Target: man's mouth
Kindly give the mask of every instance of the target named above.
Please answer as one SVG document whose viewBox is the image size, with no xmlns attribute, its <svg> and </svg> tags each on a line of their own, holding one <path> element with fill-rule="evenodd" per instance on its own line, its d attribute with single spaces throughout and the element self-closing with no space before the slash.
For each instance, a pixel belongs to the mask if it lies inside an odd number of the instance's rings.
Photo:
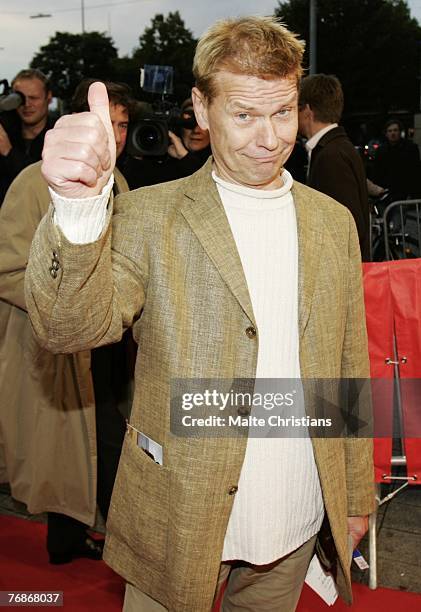
<svg viewBox="0 0 421 612">
<path fill-rule="evenodd" d="M 269 163 L 277 161 L 279 158 L 279 154 L 276 155 L 264 156 L 253 157 L 252 159 L 259 163 Z"/>
</svg>

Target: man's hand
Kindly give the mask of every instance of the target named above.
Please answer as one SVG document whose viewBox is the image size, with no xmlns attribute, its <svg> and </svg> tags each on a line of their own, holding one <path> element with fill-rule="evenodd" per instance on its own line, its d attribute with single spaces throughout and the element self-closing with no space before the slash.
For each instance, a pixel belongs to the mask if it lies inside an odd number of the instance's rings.
<svg viewBox="0 0 421 612">
<path fill-rule="evenodd" d="M 116 150 L 115 139 L 109 113 L 109 104 L 107 92 L 104 83 L 95 82 L 90 86 L 88 96 L 90 112 L 63 116 L 56 122 L 55 127 L 46 134 L 43 155 L 42 172 L 46 180 L 56 193 L 62 196 L 70 198 L 85 198 L 98 195 L 106 184 L 114 169 L 116 157 Z"/>
<path fill-rule="evenodd" d="M 368 516 L 352 516 L 348 518 L 348 531 L 351 536 L 353 540 L 353 548 L 355 549 L 358 545 L 360 541 L 368 530 Z"/>
<path fill-rule="evenodd" d="M 168 133 L 171 143 L 168 148 L 168 154 L 172 157 L 180 160 L 187 155 L 188 151 L 185 147 L 181 139 L 175 134 L 171 131 L 168 131 Z"/>
<path fill-rule="evenodd" d="M 5 156 L 7 156 L 12 148 L 12 146 L 6 131 L 4 129 L 2 125 L 0 123 L 0 155 Z"/>
</svg>

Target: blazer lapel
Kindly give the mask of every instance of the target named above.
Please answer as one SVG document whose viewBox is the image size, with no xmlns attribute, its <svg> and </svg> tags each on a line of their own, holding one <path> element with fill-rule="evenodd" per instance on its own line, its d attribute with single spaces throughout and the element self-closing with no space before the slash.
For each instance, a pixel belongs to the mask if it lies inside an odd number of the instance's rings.
<svg viewBox="0 0 421 612">
<path fill-rule="evenodd" d="M 231 229 L 216 186 L 211 176 L 212 162 L 210 160 L 186 183 L 185 200 L 181 208 L 181 212 L 198 238 L 213 263 L 251 321 L 256 324 L 249 293 L 242 265 Z"/>
<path fill-rule="evenodd" d="M 298 238 L 298 285 L 299 307 L 298 317 L 300 338 L 303 336 L 310 312 L 312 300 L 319 264 L 321 250 L 323 239 L 323 234 L 318 214 L 307 188 L 294 181 L 292 192 L 296 210 Z"/>
<path fill-rule="evenodd" d="M 211 176 L 211 159 L 186 183 L 185 198 L 181 212 L 198 238 L 213 263 L 249 318 L 256 324 L 246 280 L 233 235 L 215 184 Z M 298 259 L 299 331 L 302 338 L 309 317 L 323 240 L 323 235 L 319 217 L 307 189 L 298 183 L 294 182 L 292 193 L 296 210 L 298 238 Z"/>
</svg>

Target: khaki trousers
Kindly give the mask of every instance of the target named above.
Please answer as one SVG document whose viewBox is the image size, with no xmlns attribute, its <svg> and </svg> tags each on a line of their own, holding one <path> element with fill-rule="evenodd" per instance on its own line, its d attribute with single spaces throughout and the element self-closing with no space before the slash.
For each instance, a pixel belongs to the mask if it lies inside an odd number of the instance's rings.
<svg viewBox="0 0 421 612">
<path fill-rule="evenodd" d="M 126 583 L 125 595 L 123 607 L 123 612 L 168 612 L 167 609 L 158 602 L 132 585 L 133 584 Z"/>
<path fill-rule="evenodd" d="M 288 555 L 270 564 L 262 566 L 255 566 L 244 563 L 222 563 L 219 575 L 215 599 L 216 601 L 224 583 L 228 580 L 221 607 L 221 612 L 294 612 L 296 608 L 308 567 L 312 557 L 317 536 L 313 536 L 310 540 Z M 168 612 L 168 609 L 130 584 L 126 584 L 123 612 Z M 185 612 L 196 612 L 191 610 Z"/>
</svg>

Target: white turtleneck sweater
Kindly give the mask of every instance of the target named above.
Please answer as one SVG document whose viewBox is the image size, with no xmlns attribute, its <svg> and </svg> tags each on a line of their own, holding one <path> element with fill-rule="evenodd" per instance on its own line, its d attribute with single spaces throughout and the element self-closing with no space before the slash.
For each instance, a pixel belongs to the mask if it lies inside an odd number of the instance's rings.
<svg viewBox="0 0 421 612">
<path fill-rule="evenodd" d="M 226 182 L 213 174 L 237 247 L 244 271 L 258 328 L 259 346 L 256 379 L 283 378 L 296 379 L 300 378 L 298 319 L 298 249 L 295 210 L 291 193 L 292 177 L 285 169 L 283 173 L 284 185 L 279 189 L 268 191 L 244 187 Z M 225 538 L 222 560 L 242 560 L 255 564 L 267 564 L 293 551 L 320 530 L 324 512 L 322 495 L 310 438 L 281 438 L 249 437 L 236 495 Z M 104 227 L 106 206 L 112 185 L 111 179 L 100 196 L 90 198 L 89 207 L 86 200 L 68 200 L 51 192 L 55 208 L 55 219 L 68 239 L 76 243 L 87 243 L 97 239 Z M 264 380 L 255 387 L 264 391 Z"/>
<path fill-rule="evenodd" d="M 269 191 L 249 188 L 226 182 L 213 174 L 237 247 L 245 275 L 257 325 L 259 344 L 256 379 L 300 379 L 298 317 L 298 245 L 295 209 L 291 192 L 292 177 L 285 169 L 282 175 L 285 184 L 279 189 Z M 321 489 L 310 438 L 250 437 L 225 538 L 222 560 L 240 559 L 254 564 L 267 564 L 293 551 L 319 531 L 324 513 Z M 264 380 L 257 380 L 255 391 L 265 392 Z"/>
</svg>

